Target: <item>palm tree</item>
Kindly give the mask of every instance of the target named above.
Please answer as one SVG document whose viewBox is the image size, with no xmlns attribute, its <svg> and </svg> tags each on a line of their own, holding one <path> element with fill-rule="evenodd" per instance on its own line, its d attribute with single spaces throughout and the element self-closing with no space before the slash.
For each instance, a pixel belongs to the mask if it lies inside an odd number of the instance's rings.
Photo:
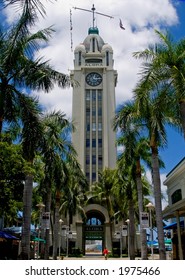
<svg viewBox="0 0 185 280">
<path fill-rule="evenodd" d="M 164 239 L 163 220 L 162 212 L 161 191 L 160 168 L 160 164 L 158 152 L 159 147 L 163 147 L 167 144 L 165 125 L 172 122 L 171 121 L 173 114 L 172 108 L 169 105 L 169 99 L 166 99 L 166 85 L 160 85 L 160 87 L 154 87 L 153 85 L 146 83 L 138 84 L 135 90 L 135 94 L 136 106 L 138 114 L 138 119 L 143 125 L 146 129 L 145 133 L 148 133 L 149 144 L 151 151 L 151 159 L 152 179 L 154 188 L 154 192 L 156 212 L 156 220 L 158 233 L 159 247 L 159 251 L 160 259 L 166 259 Z"/>
<path fill-rule="evenodd" d="M 114 215 L 114 200 L 112 192 L 112 188 L 114 183 L 115 170 L 112 170 L 108 168 L 106 168 L 101 172 L 99 172 L 99 180 L 93 185 L 91 187 L 89 192 L 87 192 L 87 196 L 88 198 L 87 203 L 92 200 L 95 201 L 105 206 L 108 212 L 109 218 L 110 233 L 111 241 L 111 251 L 113 246 L 113 244 L 112 240 Z"/>
<path fill-rule="evenodd" d="M 29 14 L 30 16 L 29 15 L 30 20 L 32 18 L 32 21 L 29 22 L 31 23 L 33 21 L 34 23 L 37 18 L 37 12 L 43 16 L 46 14 L 45 9 L 43 3 L 39 0 L 21 0 L 23 1 L 17 0 L 1 0 L 2 4 L 4 7 L 5 8 L 11 5 L 13 6 L 13 4 L 17 8 L 25 13 Z M 50 2 L 52 2 L 51 0 Z M 33 16 L 34 14 L 34 18 Z"/>
<path fill-rule="evenodd" d="M 168 91 L 166 91 L 166 99 L 169 99 L 169 104 L 174 110 L 174 116 L 176 119 L 176 123 L 181 122 L 181 126 L 185 139 L 185 50 L 185 40 L 184 38 L 175 43 L 169 34 L 163 34 L 156 30 L 156 33 L 161 41 L 155 45 L 150 47 L 143 51 L 136 52 L 132 55 L 135 57 L 143 60 L 142 67 L 141 78 L 140 82 L 144 84 L 149 83 L 156 86 L 161 84 L 161 82 L 165 83 L 168 88 Z"/>
<path fill-rule="evenodd" d="M 47 43 L 51 35 L 54 30 L 50 27 L 32 34 L 29 31 L 25 26 L 27 25 L 28 15 L 23 13 L 18 22 L 6 31 L 3 30 L 3 25 L 0 29 L 0 96 L 0 133 L 2 132 L 3 126 L 3 122 L 16 122 L 19 117 L 20 119 L 24 110 L 27 110 L 27 100 L 25 96 L 23 103 L 21 99 L 25 95 L 24 92 L 25 87 L 29 90 L 39 90 L 41 89 L 48 92 L 53 88 L 55 83 L 56 83 L 61 87 L 69 86 L 69 77 L 66 75 L 58 72 L 51 68 L 48 62 L 40 58 L 33 60 L 34 52 L 38 50 L 42 43 Z"/>
<path fill-rule="evenodd" d="M 133 260 L 135 259 L 135 210 L 136 192 L 135 183 L 133 179 L 132 169 L 128 164 L 127 166 L 126 160 L 124 155 L 122 155 L 119 160 L 118 162 L 118 166 L 115 179 L 114 185 L 112 189 L 112 192 L 115 196 L 115 201 L 121 205 L 123 204 L 128 216 L 129 220 L 129 247 L 129 251 L 130 259 Z"/>
<path fill-rule="evenodd" d="M 141 134 L 141 128 L 138 124 L 134 124 L 136 115 L 136 110 L 134 102 L 127 102 L 122 106 L 121 106 L 116 115 L 114 121 L 114 129 L 119 128 L 121 136 L 117 139 L 118 145 L 124 145 L 124 155 L 128 166 L 131 166 L 133 171 L 133 180 L 135 180 L 137 187 L 138 200 L 139 212 L 140 225 L 142 225 L 141 220 L 141 214 L 143 211 L 143 188 L 141 172 L 141 159 L 144 160 L 147 165 L 149 165 L 149 158 L 151 157 L 149 151 L 149 144 L 146 138 L 141 137 L 140 132 Z M 147 259 L 147 244 L 146 229 L 141 228 L 140 232 L 141 248 L 141 255 L 142 259 Z"/>
<path fill-rule="evenodd" d="M 73 126 L 70 121 L 66 118 L 64 114 L 59 111 L 55 112 L 55 111 L 50 113 L 46 113 L 43 117 L 41 121 L 43 128 L 43 136 L 40 140 L 40 151 L 42 155 L 42 159 L 44 163 L 45 175 L 43 184 L 45 187 L 45 191 L 46 197 L 44 202 L 46 207 L 45 208 L 45 212 L 51 212 L 52 192 L 58 188 L 56 187 L 61 179 L 59 187 L 64 178 L 59 179 L 59 175 L 64 176 L 64 172 L 65 162 L 68 161 L 70 162 L 70 159 L 75 157 L 76 153 L 71 143 L 69 135 Z M 49 234 L 49 229 L 46 229 L 46 234 L 45 259 L 49 259 L 49 247 L 50 243 Z M 60 165 L 61 171 L 56 177 L 56 173 L 59 168 Z"/>
<path fill-rule="evenodd" d="M 0 35 L 0 63 L 1 67 L 0 76 L 0 135 L 2 132 L 4 123 L 8 124 L 13 123 L 17 124 L 21 122 L 23 129 L 22 135 L 23 143 L 23 148 L 25 157 L 32 166 L 35 154 L 35 149 L 38 148 L 38 144 L 39 138 L 42 138 L 42 125 L 40 125 L 39 115 L 41 110 L 37 101 L 24 94 L 24 89 L 25 87 L 30 90 L 44 90 L 48 92 L 54 87 L 55 82 L 61 87 L 65 87 L 69 85 L 69 77 L 52 69 L 47 61 L 43 61 L 41 58 L 34 60 L 34 52 L 39 49 L 41 43 L 46 43 L 54 30 L 51 27 L 37 32 L 32 35 L 28 27 L 34 23 L 34 15 L 32 10 L 27 11 L 26 5 L 25 9 L 16 24 L 6 31 L 1 28 Z M 29 258 L 29 238 L 31 215 L 31 197 L 33 182 L 33 174 L 31 170 L 27 170 L 25 181 L 24 196 L 24 215 L 23 230 L 22 255 L 25 258 Z M 30 0 L 25 2 L 29 5 Z"/>
<path fill-rule="evenodd" d="M 68 162 L 67 167 L 68 165 L 68 175 L 65 182 L 65 186 L 63 188 L 61 198 L 61 205 L 59 210 L 61 214 L 64 214 L 67 218 L 68 216 L 68 224 L 69 228 L 70 228 L 73 222 L 73 218 L 78 212 L 82 217 L 84 220 L 86 216 L 83 208 L 85 200 L 85 194 L 88 188 L 88 184 L 79 164 L 75 158 L 74 157 L 73 161 Z"/>
</svg>

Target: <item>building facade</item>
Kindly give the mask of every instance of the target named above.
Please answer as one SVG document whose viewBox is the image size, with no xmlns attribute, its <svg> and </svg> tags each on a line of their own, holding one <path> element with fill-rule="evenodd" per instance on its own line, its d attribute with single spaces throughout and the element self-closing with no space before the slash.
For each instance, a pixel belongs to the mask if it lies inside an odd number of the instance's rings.
<svg viewBox="0 0 185 280">
<path fill-rule="evenodd" d="M 88 34 L 84 41 L 75 48 L 74 53 L 74 68 L 71 72 L 71 79 L 73 82 L 73 94 L 72 117 L 76 129 L 72 135 L 72 141 L 78 155 L 78 160 L 90 186 L 94 183 L 98 181 L 98 173 L 102 171 L 106 168 L 114 169 L 116 166 L 116 159 L 117 155 L 116 148 L 116 134 L 113 130 L 113 119 L 115 115 L 115 89 L 117 81 L 117 72 L 114 68 L 113 51 L 112 47 L 103 40 L 100 35 L 97 27 L 92 27 L 88 29 Z M 111 236 L 114 236 L 115 229 L 114 225 L 110 225 L 109 217 L 107 209 L 101 205 L 91 203 L 84 208 L 87 219 L 85 225 L 80 215 L 76 216 L 71 229 L 76 233 L 73 246 L 80 248 L 84 253 L 86 247 L 94 246 L 95 243 L 100 245 L 101 248 L 106 247 L 111 248 Z"/>
<path fill-rule="evenodd" d="M 90 185 L 94 182 L 98 180 L 98 171 L 102 171 L 106 167 L 113 169 L 116 165 L 116 144 L 115 146 L 116 136 L 112 127 L 112 123 L 115 112 L 115 88 L 117 81 L 117 73 L 113 68 L 114 61 L 113 58 L 113 51 L 110 45 L 106 44 L 100 36 L 98 28 L 94 27 L 93 28 L 89 28 L 88 35 L 83 42 L 75 48 L 74 55 L 74 69 L 71 73 L 71 77 L 74 82 L 73 89 L 73 99 L 72 116 L 76 129 L 72 136 L 72 141 L 78 154 L 78 159 Z"/>
<path fill-rule="evenodd" d="M 163 219 L 171 219 L 172 223 L 170 225 L 165 227 L 165 229 L 172 229 L 173 233 L 173 239 L 172 237 L 173 247 L 173 259 L 185 259 L 185 228 L 184 224 L 185 218 L 185 158 L 183 158 L 167 175 L 166 179 L 164 183 L 167 187 L 168 200 L 169 204 L 163 211 Z"/>
</svg>

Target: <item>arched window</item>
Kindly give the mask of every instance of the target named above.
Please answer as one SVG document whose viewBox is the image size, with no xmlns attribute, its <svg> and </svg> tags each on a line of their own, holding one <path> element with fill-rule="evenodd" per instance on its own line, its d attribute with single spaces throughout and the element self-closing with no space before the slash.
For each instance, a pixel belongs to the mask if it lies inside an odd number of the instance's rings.
<svg viewBox="0 0 185 280">
<path fill-rule="evenodd" d="M 88 219 L 86 224 L 89 225 L 95 225 L 93 226 L 97 225 L 101 225 L 102 224 L 100 220 L 101 219 L 99 219 L 95 217 L 92 217 Z"/>
</svg>

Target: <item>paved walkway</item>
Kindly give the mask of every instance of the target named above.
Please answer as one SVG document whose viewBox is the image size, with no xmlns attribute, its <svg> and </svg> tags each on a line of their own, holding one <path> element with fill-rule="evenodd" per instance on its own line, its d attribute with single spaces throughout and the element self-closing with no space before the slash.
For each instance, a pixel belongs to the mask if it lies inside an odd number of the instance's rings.
<svg viewBox="0 0 185 280">
<path fill-rule="evenodd" d="M 104 256 L 100 255 L 85 255 L 85 256 L 77 258 L 73 257 L 64 257 L 64 260 L 104 260 Z M 153 257 L 152 259 L 152 256 L 149 256 L 148 259 L 150 260 L 159 260 L 159 256 L 158 254 L 154 254 Z M 113 260 L 129 260 L 129 258 L 128 257 L 116 258 L 110 258 L 112 257 L 108 258 L 108 259 Z M 135 260 L 141 260 L 141 258 L 140 257 L 136 257 Z"/>
</svg>

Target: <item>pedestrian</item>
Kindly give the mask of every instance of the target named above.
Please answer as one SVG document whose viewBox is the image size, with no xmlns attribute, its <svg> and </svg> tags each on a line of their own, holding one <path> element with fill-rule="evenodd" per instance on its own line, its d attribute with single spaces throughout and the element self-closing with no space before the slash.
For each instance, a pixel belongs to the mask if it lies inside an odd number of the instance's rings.
<svg viewBox="0 0 185 280">
<path fill-rule="evenodd" d="M 105 247 L 103 251 L 103 254 L 105 258 L 106 261 L 108 257 L 108 249 Z"/>
</svg>

